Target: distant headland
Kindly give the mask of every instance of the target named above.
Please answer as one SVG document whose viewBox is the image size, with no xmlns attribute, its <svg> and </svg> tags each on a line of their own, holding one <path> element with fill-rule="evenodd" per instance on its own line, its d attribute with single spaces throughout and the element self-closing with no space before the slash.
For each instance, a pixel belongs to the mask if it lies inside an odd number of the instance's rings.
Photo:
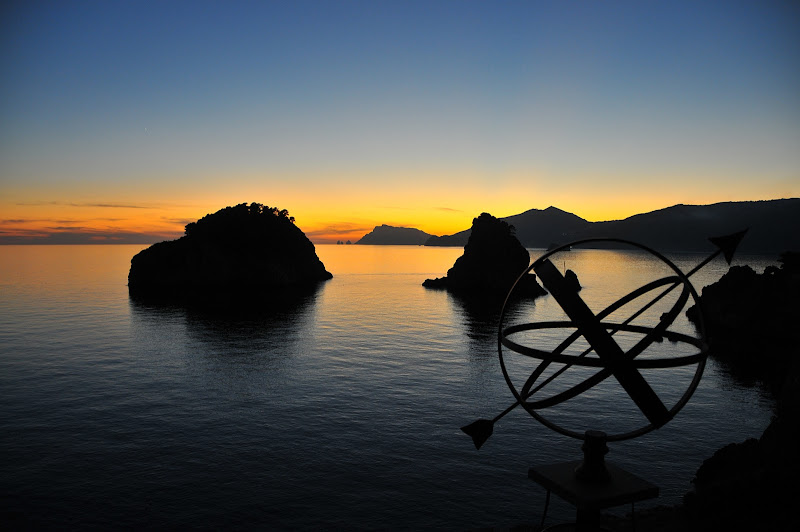
<svg viewBox="0 0 800 532">
<path fill-rule="evenodd" d="M 186 225 L 184 236 L 176 240 L 157 243 L 142 251 L 132 258 L 128 281 L 129 291 L 132 296 L 201 299 L 223 295 L 228 299 L 238 294 L 243 299 L 278 293 L 299 293 L 333 277 L 316 255 L 315 247 L 294 222 L 288 211 L 256 203 L 227 207 Z"/>
<path fill-rule="evenodd" d="M 514 227 L 516 236 L 524 247 L 546 249 L 553 246 L 587 238 L 610 237 L 632 240 L 665 252 L 703 252 L 712 250 L 707 240 L 709 236 L 728 234 L 747 228 L 751 229 L 739 249 L 740 253 L 778 253 L 792 249 L 800 249 L 800 198 L 761 201 L 727 202 L 708 205 L 678 205 L 613 221 L 591 222 L 552 206 L 543 210 L 532 209 L 517 215 L 499 218 Z M 411 229 L 384 225 L 365 236 L 370 236 L 368 244 L 397 244 L 400 233 Z M 423 243 L 427 246 L 444 246 L 461 247 L 467 244 L 471 228 L 451 235 L 431 236 Z"/>
<path fill-rule="evenodd" d="M 365 245 L 424 245 L 433 235 L 424 232 L 415 228 L 399 227 L 395 227 L 384 224 L 380 226 L 376 226 L 373 230 L 354 243 Z"/>
</svg>

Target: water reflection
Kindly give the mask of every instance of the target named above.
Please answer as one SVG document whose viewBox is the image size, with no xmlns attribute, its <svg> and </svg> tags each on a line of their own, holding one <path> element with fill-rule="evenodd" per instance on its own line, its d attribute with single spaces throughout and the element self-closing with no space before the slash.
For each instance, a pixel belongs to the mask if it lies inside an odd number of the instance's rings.
<svg viewBox="0 0 800 532">
<path fill-rule="evenodd" d="M 497 352 L 497 339 L 498 329 L 504 298 L 466 296 L 458 294 L 448 293 L 448 301 L 455 314 L 461 317 L 472 352 L 476 354 L 494 356 Z M 532 309 L 540 299 L 519 298 L 508 302 L 506 309 L 506 321 L 518 319 L 523 314 L 530 313 Z"/>
<path fill-rule="evenodd" d="M 718 374 L 722 379 L 721 386 L 726 389 L 745 388 L 753 388 L 762 399 L 774 403 L 776 393 L 780 395 L 780 390 L 770 390 L 770 378 L 773 377 L 755 362 L 739 362 L 731 361 L 729 357 L 713 349 L 709 352 L 709 360 L 713 362 Z"/>
<path fill-rule="evenodd" d="M 185 345 L 190 346 L 198 343 L 196 352 L 204 357 L 229 361 L 247 362 L 252 356 L 275 358 L 297 351 L 296 343 L 301 337 L 301 332 L 309 330 L 308 322 L 313 318 L 317 300 L 323 285 L 319 285 L 312 290 L 291 296 L 285 294 L 272 297 L 262 295 L 248 299 L 229 299 L 190 304 L 168 301 L 156 302 L 133 297 L 129 298 L 133 327 L 143 329 L 144 337 L 157 340 L 161 338 L 166 342 L 175 342 L 177 336 L 185 336 Z"/>
<path fill-rule="evenodd" d="M 455 313 L 462 318 L 466 333 L 472 344 L 483 352 L 487 346 L 491 353 L 496 347 L 497 328 L 503 301 L 501 298 L 470 297 L 448 292 L 448 300 Z"/>
</svg>

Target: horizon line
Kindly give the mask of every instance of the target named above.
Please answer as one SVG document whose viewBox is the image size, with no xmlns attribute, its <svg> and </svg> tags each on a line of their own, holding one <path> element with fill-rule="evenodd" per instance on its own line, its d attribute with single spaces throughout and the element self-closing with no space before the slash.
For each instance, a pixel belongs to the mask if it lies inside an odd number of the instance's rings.
<svg viewBox="0 0 800 532">
<path fill-rule="evenodd" d="M 37 236 L 27 235 L 0 234 L 0 245 L 6 246 L 21 245 L 150 245 L 165 241 L 176 240 L 184 236 L 184 232 L 174 231 L 174 238 L 168 238 L 168 233 L 154 234 L 126 231 L 52 231 L 36 230 Z M 784 197 L 770 199 L 731 201 L 723 201 L 705 204 L 693 203 L 677 203 L 666 207 L 638 213 L 622 218 L 606 220 L 589 221 L 576 214 L 552 205 L 543 209 L 531 208 L 518 213 L 496 218 L 503 219 L 515 217 L 534 211 L 544 212 L 549 209 L 556 209 L 562 212 L 573 215 L 584 220 L 589 224 L 606 223 L 626 220 L 640 215 L 653 213 L 677 207 L 709 207 L 725 204 L 774 202 L 796 200 L 800 198 L 796 197 Z M 328 233 L 324 230 L 303 232 L 314 245 L 337 244 L 338 240 L 348 239 L 340 234 L 320 238 L 321 234 Z M 414 226 L 394 225 L 380 223 L 360 236 L 358 240 L 369 234 L 376 228 L 386 226 L 402 229 L 414 229 L 419 230 L 433 237 L 443 237 L 452 236 L 469 230 L 469 227 L 453 233 L 438 235 L 423 231 Z M 313 233 L 317 238 L 312 239 L 307 235 Z M 356 241 L 351 235 L 354 245 Z M 13 220 L 18 222 L 23 220 Z"/>
</svg>

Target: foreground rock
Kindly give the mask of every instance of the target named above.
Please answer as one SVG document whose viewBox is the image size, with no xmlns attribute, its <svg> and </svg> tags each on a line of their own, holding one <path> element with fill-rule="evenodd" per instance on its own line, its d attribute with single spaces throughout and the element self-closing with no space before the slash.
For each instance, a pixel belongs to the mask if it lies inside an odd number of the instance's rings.
<svg viewBox="0 0 800 532">
<path fill-rule="evenodd" d="M 734 266 L 716 283 L 703 288 L 699 303 L 703 306 L 707 333 L 712 347 L 711 356 L 723 361 L 736 377 L 748 383 L 759 380 L 769 385 L 774 391 L 779 393 L 787 372 L 798 353 L 798 342 L 797 325 L 800 321 L 800 253 L 784 253 L 779 260 L 782 267 L 769 266 L 762 274 L 758 274 L 748 266 Z M 694 306 L 687 313 L 690 320 L 697 323 L 697 310 Z"/>
<path fill-rule="evenodd" d="M 463 296 L 502 297 L 506 295 L 521 273 L 528 267 L 530 260 L 529 254 L 514 235 L 513 226 L 486 213 L 482 213 L 479 217 L 474 219 L 470 235 L 462 255 L 448 271 L 445 277 L 425 280 L 422 285 L 429 288 L 441 288 Z M 523 296 L 534 297 L 546 294 L 545 290 L 539 285 L 534 274 L 527 274 L 517 286 L 515 293 Z"/>
<path fill-rule="evenodd" d="M 155 244 L 132 257 L 128 281 L 129 291 L 132 296 L 157 298 L 173 298 L 199 300 L 220 297 L 247 299 L 273 294 L 289 294 L 303 292 L 332 277 L 317 256 L 314 246 L 297 226 L 286 211 L 253 203 L 228 207 L 187 225 L 185 235 L 179 239 Z"/>
<path fill-rule="evenodd" d="M 734 530 L 800 530 L 800 514 L 795 507 L 797 492 L 796 484 L 800 469 L 800 352 L 796 329 L 800 316 L 800 253 L 785 253 L 781 256 L 782 268 L 768 267 L 762 275 L 747 267 L 734 267 L 716 283 L 703 289 L 700 303 L 703 307 L 712 356 L 731 369 L 734 376 L 749 383 L 760 381 L 767 385 L 776 399 L 776 415 L 760 438 L 731 444 L 719 450 L 702 464 L 693 480 L 694 490 L 685 496 L 685 516 L 695 529 Z M 697 322 L 697 308 L 692 308 L 687 315 Z"/>
</svg>

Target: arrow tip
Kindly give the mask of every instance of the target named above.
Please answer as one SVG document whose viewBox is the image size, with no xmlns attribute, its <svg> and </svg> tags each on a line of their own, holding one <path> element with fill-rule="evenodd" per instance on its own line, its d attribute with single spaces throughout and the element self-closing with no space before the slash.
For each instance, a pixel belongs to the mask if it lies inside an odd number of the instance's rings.
<svg viewBox="0 0 800 532">
<path fill-rule="evenodd" d="M 724 236 L 708 238 L 710 241 L 721 250 L 729 266 L 730 265 L 734 254 L 739 244 L 749 229 L 745 229 L 742 231 Z"/>
<path fill-rule="evenodd" d="M 472 423 L 461 428 L 462 431 L 471 437 L 476 448 L 479 450 L 485 441 L 492 435 L 494 422 L 492 420 L 482 419 L 478 419 Z"/>
</svg>

